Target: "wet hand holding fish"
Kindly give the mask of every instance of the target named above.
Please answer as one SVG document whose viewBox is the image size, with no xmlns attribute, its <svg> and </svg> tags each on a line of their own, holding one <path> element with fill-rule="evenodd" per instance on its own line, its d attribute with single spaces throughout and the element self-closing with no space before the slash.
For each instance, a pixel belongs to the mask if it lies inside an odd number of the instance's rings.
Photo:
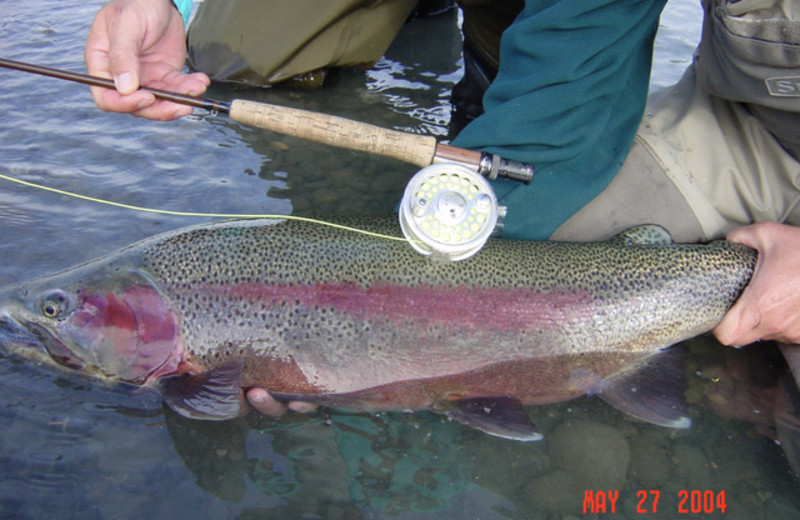
<svg viewBox="0 0 800 520">
<path fill-rule="evenodd" d="M 662 229 L 648 226 L 630 230 L 609 241 L 588 244 L 491 240 L 476 256 L 460 263 L 437 262 L 416 253 L 409 245 L 306 222 L 253 220 L 197 226 L 150 238 L 107 256 L 64 271 L 0 290 L 0 342 L 11 352 L 50 361 L 109 380 L 157 387 L 169 406 L 184 416 L 202 419 L 228 419 L 243 411 L 242 389 L 264 387 L 281 400 L 300 400 L 356 410 L 433 410 L 497 436 L 525 440 L 540 438 L 521 405 L 551 403 L 594 392 L 624 411 L 651 422 L 678 427 L 689 425 L 679 406 L 682 394 L 668 363 L 656 363 L 662 349 L 715 327 L 752 275 L 757 253 L 739 244 L 674 245 Z M 344 223 L 374 232 L 400 235 L 394 216 L 345 219 Z"/>
</svg>

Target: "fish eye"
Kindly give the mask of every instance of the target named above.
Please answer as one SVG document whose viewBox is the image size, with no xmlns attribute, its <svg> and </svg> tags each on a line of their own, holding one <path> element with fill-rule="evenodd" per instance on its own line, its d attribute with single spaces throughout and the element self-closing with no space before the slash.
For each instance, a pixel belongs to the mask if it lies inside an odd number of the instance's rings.
<svg viewBox="0 0 800 520">
<path fill-rule="evenodd" d="M 72 305 L 72 300 L 69 294 L 62 290 L 52 290 L 45 294 L 42 298 L 39 305 L 41 313 L 47 318 L 56 319 L 69 311 Z"/>
</svg>

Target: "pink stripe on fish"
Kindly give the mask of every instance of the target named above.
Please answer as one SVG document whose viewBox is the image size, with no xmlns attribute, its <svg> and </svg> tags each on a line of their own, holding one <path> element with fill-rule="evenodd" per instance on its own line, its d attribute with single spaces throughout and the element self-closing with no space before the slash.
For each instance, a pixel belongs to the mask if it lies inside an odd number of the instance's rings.
<svg viewBox="0 0 800 520">
<path fill-rule="evenodd" d="M 361 318 L 380 318 L 397 322 L 413 322 L 420 325 L 437 324 L 446 328 L 471 326 L 482 329 L 493 328 L 508 330 L 531 328 L 562 328 L 568 323 L 586 316 L 591 312 L 593 305 L 588 291 L 573 292 L 565 289 L 540 292 L 525 288 L 478 288 L 422 285 L 411 287 L 380 283 L 365 287 L 351 282 L 308 285 L 273 285 L 239 284 L 229 289 L 231 295 L 245 300 L 282 302 L 310 307 L 328 308 Z"/>
</svg>

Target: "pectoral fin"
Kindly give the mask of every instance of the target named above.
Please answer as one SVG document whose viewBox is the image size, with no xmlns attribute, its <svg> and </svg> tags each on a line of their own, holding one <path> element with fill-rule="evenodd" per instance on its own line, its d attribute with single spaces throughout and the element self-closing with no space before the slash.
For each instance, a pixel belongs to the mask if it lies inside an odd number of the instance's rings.
<svg viewBox="0 0 800 520">
<path fill-rule="evenodd" d="M 224 420 L 234 418 L 241 414 L 244 408 L 243 399 L 243 393 L 240 386 L 242 366 L 242 362 L 234 362 L 216 368 L 207 372 L 193 375 L 185 374 L 164 378 L 159 382 L 158 387 L 166 403 L 177 413 L 190 419 L 213 420 Z"/>
<path fill-rule="evenodd" d="M 443 414 L 456 421 L 494 436 L 512 440 L 525 441 L 536 441 L 542 438 L 521 404 L 518 400 L 506 397 L 488 397 L 486 398 L 476 398 L 447 401 L 435 407 L 433 411 Z"/>
<path fill-rule="evenodd" d="M 686 381 L 683 367 L 686 354 L 685 349 L 673 347 L 650 358 L 642 365 L 638 365 L 622 372 L 603 382 L 601 388 L 594 391 L 604 400 L 619 410 L 645 421 L 662 426 L 676 428 L 688 428 L 692 425 L 686 409 L 684 396 L 686 389 Z"/>
</svg>

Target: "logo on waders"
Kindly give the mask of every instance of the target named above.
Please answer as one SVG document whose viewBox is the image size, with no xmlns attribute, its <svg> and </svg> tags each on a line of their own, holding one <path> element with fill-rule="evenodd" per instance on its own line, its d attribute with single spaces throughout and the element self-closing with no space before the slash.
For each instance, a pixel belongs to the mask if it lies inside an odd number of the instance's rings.
<svg viewBox="0 0 800 520">
<path fill-rule="evenodd" d="M 766 78 L 765 81 L 766 85 L 771 96 L 784 97 L 800 97 L 800 76 L 786 76 L 784 77 L 778 77 Z"/>
</svg>

